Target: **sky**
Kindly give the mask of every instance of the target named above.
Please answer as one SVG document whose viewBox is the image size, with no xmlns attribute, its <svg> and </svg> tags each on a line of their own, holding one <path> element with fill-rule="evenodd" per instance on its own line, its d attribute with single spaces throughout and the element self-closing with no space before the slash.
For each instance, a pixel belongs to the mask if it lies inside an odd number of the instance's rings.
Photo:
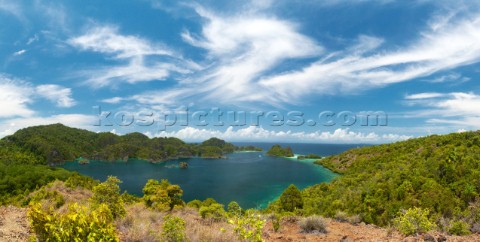
<svg viewBox="0 0 480 242">
<path fill-rule="evenodd" d="M 121 134 L 140 132 L 152 137 L 172 136 L 194 142 L 216 137 L 232 141 L 328 143 L 387 143 L 423 136 L 480 129 L 480 4 L 474 1 L 424 0 L 413 1 L 379 0 L 339 0 L 305 1 L 294 0 L 218 1 L 119 0 L 113 1 L 84 0 L 80 1 L 18 1 L 0 0 L 0 137 L 10 135 L 19 129 L 31 126 L 59 123 L 96 132 L 110 132 Z"/>
</svg>

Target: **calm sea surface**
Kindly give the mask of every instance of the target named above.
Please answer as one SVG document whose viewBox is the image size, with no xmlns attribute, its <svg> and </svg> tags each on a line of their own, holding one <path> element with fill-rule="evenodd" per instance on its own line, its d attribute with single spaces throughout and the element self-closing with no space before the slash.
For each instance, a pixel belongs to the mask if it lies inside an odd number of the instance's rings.
<svg viewBox="0 0 480 242">
<path fill-rule="evenodd" d="M 103 181 L 110 175 L 116 176 L 123 181 L 121 188 L 133 194 L 141 196 L 143 187 L 148 179 L 168 179 L 171 183 L 180 185 L 184 192 L 183 200 L 188 201 L 195 199 L 201 200 L 210 197 L 226 205 L 231 201 L 236 201 L 244 208 L 258 208 L 265 207 L 271 201 L 278 197 L 287 186 L 293 183 L 301 189 L 318 183 L 330 181 L 337 175 L 321 166 L 313 164 L 311 160 L 303 161 L 292 159 L 265 156 L 264 152 L 241 152 L 228 154 L 226 159 L 205 159 L 197 158 L 181 159 L 155 164 L 138 160 L 131 160 L 126 163 L 114 162 L 92 161 L 86 165 L 80 165 L 76 162 L 69 162 L 62 167 Z M 314 153 L 322 156 L 326 156 L 340 153 L 348 149 L 357 147 L 357 145 L 300 144 L 281 144 L 290 146 L 296 154 L 307 154 Z M 254 145 L 267 150 L 274 144 L 270 143 L 234 143 L 238 145 Z M 188 169 L 180 169 L 179 164 L 182 160 L 189 164 Z"/>
</svg>

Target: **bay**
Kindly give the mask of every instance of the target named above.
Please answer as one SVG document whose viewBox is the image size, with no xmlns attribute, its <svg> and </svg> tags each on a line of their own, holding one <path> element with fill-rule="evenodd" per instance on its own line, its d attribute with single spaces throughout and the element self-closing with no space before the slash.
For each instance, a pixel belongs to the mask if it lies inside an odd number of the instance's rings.
<svg viewBox="0 0 480 242">
<path fill-rule="evenodd" d="M 300 160 L 266 156 L 265 151 L 271 147 L 273 143 L 234 143 L 238 145 L 253 145 L 263 148 L 263 152 L 241 152 L 228 154 L 226 159 L 207 159 L 197 158 L 179 159 L 155 164 L 140 160 L 130 160 L 126 162 L 115 162 L 93 161 L 86 165 L 81 165 L 76 162 L 68 162 L 63 165 L 64 168 L 103 181 L 110 175 L 117 176 L 122 182 L 121 189 L 142 197 L 142 189 L 148 179 L 168 179 L 171 183 L 180 185 L 184 192 L 183 200 L 188 201 L 195 199 L 201 200 L 210 197 L 225 205 L 232 201 L 236 201 L 244 208 L 264 208 L 273 200 L 280 196 L 284 189 L 293 183 L 301 189 L 318 183 L 330 181 L 338 175 L 323 167 L 313 164 L 311 160 Z M 326 156 L 340 153 L 348 149 L 357 147 L 357 145 L 300 144 L 281 144 L 285 146 L 290 146 L 296 154 L 307 154 L 314 153 L 322 156 Z M 186 170 L 179 167 L 179 162 L 187 162 L 189 166 Z"/>
</svg>

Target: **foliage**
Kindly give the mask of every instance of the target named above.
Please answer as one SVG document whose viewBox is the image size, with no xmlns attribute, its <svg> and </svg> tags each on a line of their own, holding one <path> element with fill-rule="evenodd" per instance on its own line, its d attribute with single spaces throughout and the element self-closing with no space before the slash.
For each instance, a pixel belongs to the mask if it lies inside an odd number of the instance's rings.
<svg viewBox="0 0 480 242">
<path fill-rule="evenodd" d="M 263 241 L 262 234 L 263 228 L 266 222 L 260 215 L 256 214 L 251 210 L 247 210 L 245 216 L 237 216 L 229 220 L 229 223 L 234 226 L 234 231 L 237 235 L 240 240 L 245 240 L 254 242 L 258 242 Z"/>
<path fill-rule="evenodd" d="M 457 235 L 468 235 L 471 233 L 470 229 L 471 225 L 463 221 L 458 220 L 451 223 L 448 231 L 450 234 Z"/>
<path fill-rule="evenodd" d="M 273 214 L 271 218 L 272 222 L 272 226 L 274 231 L 277 232 L 279 231 L 281 223 L 280 225 L 280 223 L 281 219 L 279 218 L 281 217 L 276 214 Z"/>
<path fill-rule="evenodd" d="M 44 187 L 42 187 L 42 188 L 32 193 L 24 200 L 23 205 L 27 205 L 31 203 L 38 203 L 42 201 L 43 200 L 47 200 L 52 202 L 55 208 L 59 208 L 65 204 L 65 199 L 58 191 L 54 190 L 55 191 L 48 190 Z"/>
<path fill-rule="evenodd" d="M 329 184 L 324 183 L 312 186 L 302 192 L 304 200 L 304 214 L 318 214 L 332 217 L 339 211 L 360 215 L 364 222 L 384 226 L 388 225 L 401 209 L 419 207 L 430 210 L 433 217 L 443 217 L 450 220 L 456 219 L 455 214 L 467 211 L 469 206 L 480 195 L 480 166 L 478 162 L 480 158 L 480 131 L 450 134 L 446 135 L 435 135 L 389 144 L 352 149 L 339 155 L 327 157 L 315 162 L 341 174 Z"/>
<path fill-rule="evenodd" d="M 301 193 L 298 189 L 294 184 L 291 184 L 282 194 L 279 199 L 280 203 L 280 207 L 283 211 L 292 212 L 296 210 L 294 209 L 302 209 L 303 207 L 303 199 Z"/>
<path fill-rule="evenodd" d="M 169 215 L 164 216 L 164 221 L 162 227 L 162 233 L 163 241 L 170 242 L 181 242 L 186 241 L 186 236 L 185 232 L 186 228 L 186 221 L 181 218 L 175 216 Z"/>
<path fill-rule="evenodd" d="M 87 176 L 83 176 L 77 173 L 73 173 L 73 175 L 68 178 L 65 182 L 65 185 L 70 188 L 74 189 L 78 187 L 82 187 L 88 189 L 88 190 L 92 190 L 93 188 L 99 184 L 99 181 L 95 180 L 92 178 Z"/>
<path fill-rule="evenodd" d="M 91 201 L 93 206 L 100 206 L 104 203 L 112 213 L 113 218 L 122 217 L 127 213 L 124 207 L 124 203 L 120 194 L 120 187 L 117 185 L 122 182 L 114 176 L 109 176 L 105 182 L 101 183 L 93 188 L 93 196 L 91 197 Z"/>
<path fill-rule="evenodd" d="M 143 134 L 137 132 L 120 136 L 110 133 L 97 133 L 68 127 L 61 124 L 48 125 L 31 127 L 19 130 L 13 135 L 5 137 L 0 144 L 0 160 L 7 164 L 15 163 L 18 164 L 53 164 L 68 161 L 78 160 L 86 164 L 88 160 L 128 161 L 131 157 L 151 161 L 162 161 L 182 157 L 191 157 L 198 155 L 205 157 L 218 158 L 222 157 L 224 153 L 230 153 L 235 150 L 235 146 L 222 140 L 215 138 L 210 139 L 200 144 L 188 144 L 179 139 L 162 137 L 150 139 Z M 86 157 L 81 159 L 78 157 Z"/>
<path fill-rule="evenodd" d="M 415 207 L 407 210 L 402 213 L 398 217 L 393 220 L 396 228 L 405 235 L 409 235 L 427 232 L 435 228 L 435 224 L 428 218 L 429 213 L 430 213 L 428 209 L 423 209 Z"/>
<path fill-rule="evenodd" d="M 300 221 L 299 225 L 303 232 L 310 233 L 317 231 L 318 232 L 323 233 L 327 233 L 327 228 L 326 223 L 323 217 L 314 215 L 315 216 L 311 216 L 304 218 Z"/>
<path fill-rule="evenodd" d="M 293 157 L 294 155 L 294 154 L 291 148 L 289 147 L 282 148 L 280 145 L 276 144 L 275 146 L 274 144 L 266 154 L 270 156 L 287 157 Z"/>
<path fill-rule="evenodd" d="M 232 201 L 228 204 L 227 208 L 228 214 L 231 216 L 238 216 L 242 214 L 242 209 L 238 203 L 234 201 Z"/>
<path fill-rule="evenodd" d="M 204 206 L 200 207 L 199 212 L 201 216 L 203 219 L 207 219 L 216 222 L 218 222 L 226 218 L 226 213 L 222 204 L 215 203 L 208 206 Z"/>
<path fill-rule="evenodd" d="M 44 210 L 41 205 L 37 203 L 32 205 L 29 210 L 28 215 L 32 229 L 35 233 L 37 239 L 41 241 L 59 241 L 57 242 L 70 241 L 80 242 L 87 241 L 119 241 L 115 232 L 115 227 L 112 222 L 111 212 L 107 206 L 103 204 L 93 210 L 75 203 L 70 205 L 66 213 L 56 213 L 51 210 Z"/>
<path fill-rule="evenodd" d="M 9 204 L 17 202 L 21 200 L 31 192 L 55 180 L 59 180 L 64 181 L 74 174 L 64 169 L 51 167 L 40 165 L 19 165 L 15 164 L 9 165 L 5 165 L 0 162 L 0 204 Z"/>
<path fill-rule="evenodd" d="M 177 185 L 173 185 L 168 182 L 168 180 L 164 179 L 160 182 L 153 179 L 149 179 L 143 189 L 144 194 L 143 199 L 147 207 L 153 208 L 161 211 L 172 210 L 176 206 L 183 206 L 184 202 L 181 197 L 183 194 L 183 190 Z"/>
<path fill-rule="evenodd" d="M 202 206 L 202 201 L 196 199 L 194 200 L 193 200 L 187 203 L 186 206 L 198 209 Z"/>
</svg>

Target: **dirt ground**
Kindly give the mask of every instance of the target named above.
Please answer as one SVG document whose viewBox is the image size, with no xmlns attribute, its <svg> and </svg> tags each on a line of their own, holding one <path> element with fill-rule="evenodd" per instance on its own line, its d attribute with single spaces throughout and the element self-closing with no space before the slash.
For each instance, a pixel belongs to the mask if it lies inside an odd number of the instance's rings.
<svg viewBox="0 0 480 242">
<path fill-rule="evenodd" d="M 0 209 L 0 242 L 7 242 L 28 241 L 30 236 L 29 225 L 26 214 L 28 209 L 11 206 L 6 207 L 2 206 Z"/>
<path fill-rule="evenodd" d="M 438 241 L 467 242 L 471 241 L 480 242 L 480 235 L 462 236 L 446 236 L 439 233 L 432 233 L 411 237 L 406 237 L 393 230 L 386 229 L 371 225 L 359 224 L 361 225 L 355 225 L 348 223 L 338 222 L 331 220 L 327 220 L 327 233 L 313 233 L 309 234 L 301 232 L 301 228 L 294 222 L 284 222 L 278 232 L 274 232 L 272 225 L 269 221 L 264 229 L 264 237 L 266 241 L 284 242 L 295 241 L 316 241 L 355 242 L 367 242 L 384 241 L 395 242 L 399 241 L 403 242 L 430 241 Z"/>
</svg>

